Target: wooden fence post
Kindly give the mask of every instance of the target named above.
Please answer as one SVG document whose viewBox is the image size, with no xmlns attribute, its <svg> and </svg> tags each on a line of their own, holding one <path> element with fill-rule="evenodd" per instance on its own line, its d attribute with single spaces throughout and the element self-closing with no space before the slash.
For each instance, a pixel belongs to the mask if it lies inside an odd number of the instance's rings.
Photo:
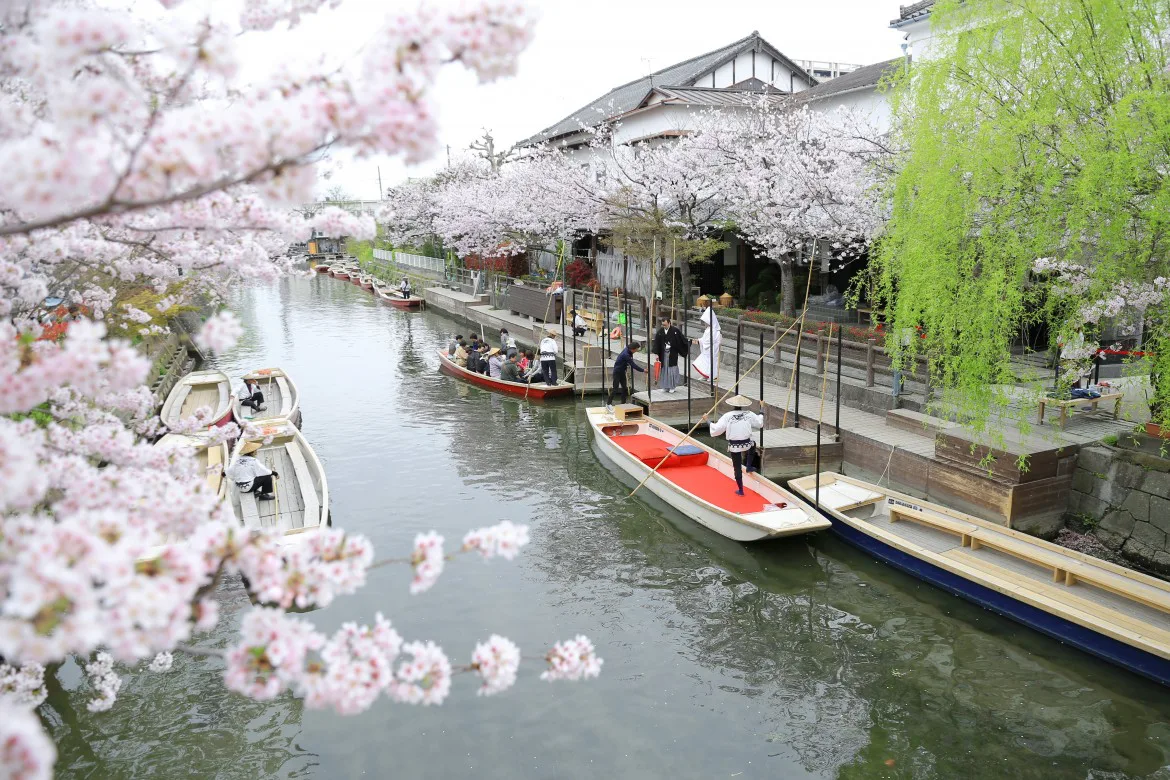
<svg viewBox="0 0 1170 780">
<path fill-rule="evenodd" d="M 774 323 L 773 328 L 773 340 L 775 344 L 774 349 L 774 359 L 777 370 L 779 367 L 781 362 L 782 352 L 781 343 L 779 342 L 781 333 L 780 328 L 778 323 Z"/>
<path fill-rule="evenodd" d="M 873 387 L 875 383 L 875 369 L 876 341 L 875 337 L 868 339 L 866 362 L 866 387 Z"/>
<path fill-rule="evenodd" d="M 824 337 L 824 333 L 823 328 L 819 328 L 817 334 L 817 375 L 823 375 L 825 370 L 825 360 Z"/>
</svg>

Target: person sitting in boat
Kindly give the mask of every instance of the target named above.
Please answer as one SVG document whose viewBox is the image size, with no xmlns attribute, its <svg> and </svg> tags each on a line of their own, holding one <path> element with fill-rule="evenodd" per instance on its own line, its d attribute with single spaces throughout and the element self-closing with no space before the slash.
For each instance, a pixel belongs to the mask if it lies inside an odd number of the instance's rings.
<svg viewBox="0 0 1170 780">
<path fill-rule="evenodd" d="M 448 343 L 447 350 L 449 356 L 454 356 L 460 343 L 462 342 L 464 337 L 460 334 L 456 334 Z"/>
<path fill-rule="evenodd" d="M 517 364 L 523 375 L 528 375 L 535 369 L 535 357 L 533 351 L 529 350 L 518 353 Z"/>
<path fill-rule="evenodd" d="M 545 382 L 548 386 L 555 386 L 558 382 L 556 363 L 558 348 L 555 338 L 556 332 L 551 328 L 546 331 L 545 337 L 539 343 L 541 372 Z"/>
<path fill-rule="evenodd" d="M 259 387 L 258 382 L 254 379 L 244 379 L 244 385 L 236 392 L 241 405 L 250 408 L 255 412 L 266 410 L 264 403 L 264 396 Z"/>
<path fill-rule="evenodd" d="M 583 337 L 585 334 L 587 329 L 587 325 L 585 321 L 578 311 L 574 308 L 569 312 L 572 317 L 572 328 L 573 332 L 576 337 Z"/>
<path fill-rule="evenodd" d="M 612 384 L 607 403 L 607 408 L 612 409 L 615 395 L 620 392 L 622 404 L 626 403 L 629 394 L 628 379 L 628 373 L 630 368 L 642 373 L 646 371 L 634 361 L 633 356 L 641 347 L 639 342 L 634 341 L 629 343 L 619 354 L 614 364 L 612 372 Z"/>
<path fill-rule="evenodd" d="M 500 379 L 504 381 L 518 383 L 528 383 L 529 381 L 525 376 L 519 364 L 518 354 L 506 357 L 501 367 Z"/>
<path fill-rule="evenodd" d="M 741 395 L 736 395 L 725 402 L 733 410 L 723 415 L 718 421 L 709 424 L 709 434 L 714 437 L 725 434 L 728 442 L 728 452 L 732 460 L 738 495 L 744 495 L 742 472 L 745 467 L 749 472 L 756 471 L 754 464 L 755 443 L 752 438 L 752 430 L 762 430 L 764 425 L 764 416 L 749 411 L 752 401 Z M 707 414 L 699 422 L 707 421 Z"/>
<path fill-rule="evenodd" d="M 488 375 L 493 378 L 497 379 L 501 378 L 501 373 L 504 357 L 499 348 L 492 348 L 488 353 Z"/>
<path fill-rule="evenodd" d="M 241 493 L 254 492 L 259 500 L 272 500 L 274 496 L 274 478 L 279 478 L 278 472 L 268 468 L 252 455 L 262 447 L 260 441 L 250 441 L 245 443 L 241 451 L 241 456 L 225 470 L 228 478 L 235 482 Z"/>
<path fill-rule="evenodd" d="M 399 291 L 402 298 L 406 299 L 411 297 L 412 293 L 412 289 L 409 278 L 404 276 L 400 282 L 399 287 Z"/>
<path fill-rule="evenodd" d="M 460 338 L 456 349 L 452 356 L 452 353 L 448 353 L 456 364 L 461 367 L 467 367 L 469 356 L 467 344 L 462 338 Z"/>
</svg>

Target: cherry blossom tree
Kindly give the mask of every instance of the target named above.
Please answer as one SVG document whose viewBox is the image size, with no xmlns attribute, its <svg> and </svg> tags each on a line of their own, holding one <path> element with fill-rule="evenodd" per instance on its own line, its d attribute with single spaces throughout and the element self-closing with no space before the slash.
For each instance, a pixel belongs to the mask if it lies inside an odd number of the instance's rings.
<svg viewBox="0 0 1170 780">
<path fill-rule="evenodd" d="M 306 218 L 289 207 L 311 200 L 318 162 L 328 149 L 422 159 L 436 147 L 435 111 L 427 95 L 440 67 L 457 61 L 486 81 L 508 74 L 532 33 L 525 8 L 505 0 L 481 0 L 453 11 L 430 9 L 390 17 L 344 68 L 302 64 L 252 84 L 239 79 L 237 54 L 252 36 L 277 33 L 324 6 L 323 0 L 268 0 L 246 3 L 238 19 L 205 17 L 169 0 L 148 19 L 116 8 L 65 1 L 0 6 L 0 157 L 8 176 L 0 206 L 0 774 L 28 779 L 50 776 L 55 752 L 31 710 L 44 700 L 44 668 L 76 655 L 90 678 L 93 711 L 113 707 L 120 683 L 116 665 L 146 664 L 162 673 L 177 652 L 223 656 L 226 687 L 261 700 L 290 690 L 312 707 L 348 714 L 362 711 L 384 694 L 396 702 L 437 704 L 445 700 L 455 673 L 477 674 L 484 694 L 500 692 L 515 679 L 519 650 L 496 635 L 474 648 L 470 663 L 459 667 L 431 641 L 405 641 L 380 614 L 368 625 L 347 624 L 329 637 L 287 610 L 323 606 L 362 587 L 369 568 L 394 561 L 413 568 L 415 593 L 428 588 L 453 556 L 436 534 L 420 535 L 410 559 L 377 561 L 368 539 L 334 527 L 289 544 L 272 534 L 242 529 L 209 488 L 190 454 L 148 445 L 162 429 L 146 382 L 151 362 L 125 341 L 107 337 L 107 321 L 146 325 L 153 315 L 117 300 L 122 284 L 155 290 L 160 312 L 187 301 L 216 300 L 226 286 L 290 272 L 284 250 L 313 230 L 372 238 L 373 223 L 329 206 Z M 197 636 L 217 623 L 217 587 L 232 574 L 244 575 L 254 608 L 244 616 L 240 638 L 227 652 L 199 648 Z M 556 644 L 546 656 L 548 680 L 596 677 L 601 663 L 587 638 Z M 510 559 L 528 542 L 527 528 L 505 523 L 468 534 L 457 552 Z M 51 292 L 87 308 L 60 338 L 38 339 L 37 306 Z M 213 352 L 229 348 L 241 331 L 236 317 L 225 311 L 208 319 L 195 340 Z M 212 410 L 200 409 L 177 430 L 206 430 Z M 242 434 L 231 425 L 205 434 L 211 442 Z"/>
</svg>

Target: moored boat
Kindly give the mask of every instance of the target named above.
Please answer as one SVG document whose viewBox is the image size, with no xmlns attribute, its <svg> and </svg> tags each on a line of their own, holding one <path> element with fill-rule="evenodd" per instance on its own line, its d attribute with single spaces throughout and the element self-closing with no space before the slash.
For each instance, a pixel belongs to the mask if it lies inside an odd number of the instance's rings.
<svg viewBox="0 0 1170 780">
<path fill-rule="evenodd" d="M 154 446 L 163 449 L 189 449 L 194 455 L 204 474 L 208 488 L 221 499 L 226 498 L 227 482 L 224 477 L 223 470 L 228 460 L 229 451 L 226 442 L 212 443 L 212 439 L 207 435 L 167 433 L 156 442 Z"/>
<path fill-rule="evenodd" d="M 160 416 L 164 424 L 172 428 L 177 427 L 181 421 L 188 418 L 200 407 L 209 407 L 213 410 L 208 424 L 221 425 L 231 421 L 231 403 L 230 380 L 222 371 L 212 369 L 192 372 L 181 378 L 171 390 L 163 405 Z"/>
<path fill-rule="evenodd" d="M 331 270 L 331 266 L 326 264 L 319 264 L 315 266 L 315 271 L 318 273 L 328 274 Z"/>
<path fill-rule="evenodd" d="M 288 420 L 277 419 L 260 423 L 260 449 L 253 454 L 259 462 L 278 474 L 275 484 L 275 500 L 259 501 L 254 493 L 242 493 L 236 485 L 228 485 L 227 493 L 237 517 L 246 528 L 276 528 L 287 535 L 316 530 L 328 524 L 329 510 L 329 495 L 326 475 L 317 456 L 299 430 Z M 232 452 L 231 462 L 238 460 L 248 439 L 240 438 Z"/>
<path fill-rule="evenodd" d="M 665 424 L 643 416 L 640 407 L 623 406 L 612 412 L 603 407 L 588 408 L 587 414 L 599 451 L 638 483 L 645 479 L 643 487 L 695 521 L 728 538 L 739 541 L 752 541 L 796 535 L 827 529 L 831 524 L 800 498 L 756 473 L 744 474 L 744 496 L 737 495 L 733 467 L 729 457 L 697 441 L 686 439 L 684 434 Z"/>
<path fill-rule="evenodd" d="M 374 280 L 371 276 L 363 274 L 360 278 L 360 283 L 363 288 L 370 291 L 374 291 Z"/>
<path fill-rule="evenodd" d="M 232 399 L 232 413 L 238 423 L 257 422 L 270 419 L 285 418 L 290 420 L 299 427 L 301 420 L 299 405 L 299 391 L 289 375 L 280 368 L 265 368 L 253 371 L 243 376 L 243 380 L 256 380 L 265 399 L 263 411 L 255 411 L 242 405 L 239 398 L 233 394 Z"/>
<path fill-rule="evenodd" d="M 438 350 L 441 371 L 450 375 L 481 387 L 514 396 L 537 400 L 549 398 L 572 396 L 573 385 L 562 380 L 558 384 L 550 386 L 542 382 L 535 382 L 531 384 L 510 382 L 473 372 L 455 363 L 447 354 L 446 350 Z"/>
<path fill-rule="evenodd" d="M 331 268 L 330 273 L 334 278 L 345 280 L 349 280 L 350 277 L 348 269 L 335 266 Z"/>
<path fill-rule="evenodd" d="M 789 481 L 792 489 L 807 500 L 817 502 L 821 511 L 831 519 L 834 531 L 845 540 L 901 570 L 984 607 L 1162 684 L 1170 685 L 1170 583 L 942 506 L 850 477 L 828 472 Z"/>
<path fill-rule="evenodd" d="M 380 286 L 376 288 L 376 293 L 381 300 L 397 308 L 407 310 L 420 310 L 426 307 L 426 302 L 424 298 L 414 295 L 404 298 L 392 288 Z"/>
</svg>

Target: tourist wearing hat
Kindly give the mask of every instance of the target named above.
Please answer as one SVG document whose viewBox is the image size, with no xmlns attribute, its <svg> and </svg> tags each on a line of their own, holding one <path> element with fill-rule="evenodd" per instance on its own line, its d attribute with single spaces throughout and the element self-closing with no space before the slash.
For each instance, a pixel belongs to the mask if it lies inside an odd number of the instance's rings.
<svg viewBox="0 0 1170 780">
<path fill-rule="evenodd" d="M 546 331 L 546 335 L 540 342 L 539 346 L 541 370 L 545 383 L 550 386 L 555 386 L 558 382 L 556 366 L 556 360 L 558 353 L 558 347 L 555 338 L 556 332 L 551 328 Z"/>
<path fill-rule="evenodd" d="M 754 471 L 754 458 L 755 444 L 752 437 L 754 430 L 762 430 L 764 426 L 764 416 L 750 411 L 751 400 L 742 395 L 736 395 L 724 402 L 733 409 L 724 415 L 717 421 L 709 425 L 710 436 L 726 435 L 728 446 L 728 453 L 732 460 L 738 495 L 744 495 L 742 470 Z M 708 420 L 705 414 L 700 422 Z"/>
<path fill-rule="evenodd" d="M 499 348 L 492 348 L 488 353 L 489 376 L 497 379 L 501 378 L 501 371 L 504 358 Z"/>
<path fill-rule="evenodd" d="M 248 441 L 243 445 L 240 457 L 226 469 L 226 473 L 229 479 L 236 483 L 241 493 L 256 492 L 258 500 L 273 500 L 274 478 L 278 478 L 277 472 L 266 467 L 253 456 L 262 446 L 259 441 Z"/>
</svg>

